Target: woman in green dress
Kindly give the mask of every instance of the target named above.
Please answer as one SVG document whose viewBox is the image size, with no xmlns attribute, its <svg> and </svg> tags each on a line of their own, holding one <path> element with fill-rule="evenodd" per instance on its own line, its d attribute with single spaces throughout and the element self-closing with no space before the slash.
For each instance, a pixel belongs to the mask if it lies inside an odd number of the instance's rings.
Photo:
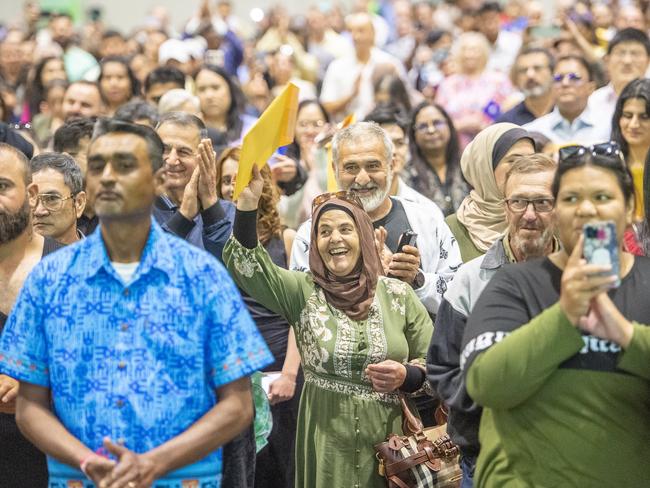
<svg viewBox="0 0 650 488">
<path fill-rule="evenodd" d="M 274 265 L 263 247 L 258 244 L 255 228 L 257 203 L 263 186 L 259 171 L 255 168 L 252 181 L 238 198 L 233 234 L 224 251 L 224 262 L 242 289 L 268 308 L 284 316 L 294 328 L 302 360 L 305 382 L 299 409 L 296 445 L 296 488 L 385 487 L 385 481 L 379 476 L 373 446 L 391 433 L 401 433 L 402 414 L 396 391 L 414 392 L 422 387 L 425 378 L 423 366 L 433 327 L 427 312 L 411 288 L 401 281 L 385 277 L 371 222 L 356 198 L 344 192 L 322 195 L 314 201 L 310 255 L 310 273 L 285 270 Z"/>
</svg>

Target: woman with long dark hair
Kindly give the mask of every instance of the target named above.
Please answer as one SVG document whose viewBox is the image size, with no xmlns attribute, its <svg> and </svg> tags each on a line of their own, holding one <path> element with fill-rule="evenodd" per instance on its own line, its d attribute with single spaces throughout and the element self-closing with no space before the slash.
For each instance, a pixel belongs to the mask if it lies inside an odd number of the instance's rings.
<svg viewBox="0 0 650 488">
<path fill-rule="evenodd" d="M 244 113 L 245 105 L 245 97 L 239 85 L 223 68 L 212 65 L 204 65 L 195 76 L 196 93 L 199 98 L 204 122 L 209 127 L 225 135 L 226 142 L 230 145 L 235 145 L 239 144 L 256 119 Z"/>
<path fill-rule="evenodd" d="M 622 91 L 617 101 L 612 121 L 612 132 L 611 139 L 619 144 L 623 155 L 634 179 L 636 202 L 635 219 L 641 222 L 644 218 L 644 190 L 643 186 L 644 176 L 644 168 L 650 148 L 650 79 L 645 79 L 632 80 Z"/>
<path fill-rule="evenodd" d="M 411 158 L 405 169 L 405 180 L 408 185 L 435 202 L 441 209 L 446 216 L 454 213 L 471 189 L 463 177 L 460 167 L 460 153 L 458 136 L 452 120 L 447 113 L 441 106 L 424 101 L 413 110 L 408 134 Z"/>
<path fill-rule="evenodd" d="M 119 107 L 132 99 L 140 95 L 140 83 L 133 72 L 126 58 L 119 56 L 110 56 L 103 59 L 100 64 L 101 68 L 100 75 L 98 80 L 100 91 L 105 102 L 108 116 L 112 116 Z"/>
<path fill-rule="evenodd" d="M 46 87 L 55 80 L 61 80 L 67 82 L 67 77 L 62 58 L 53 56 L 49 56 L 40 60 L 35 66 L 26 91 L 27 114 L 23 113 L 22 121 L 26 121 L 33 120 L 35 116 L 41 112 L 41 103 L 45 101 L 46 97 Z"/>
</svg>

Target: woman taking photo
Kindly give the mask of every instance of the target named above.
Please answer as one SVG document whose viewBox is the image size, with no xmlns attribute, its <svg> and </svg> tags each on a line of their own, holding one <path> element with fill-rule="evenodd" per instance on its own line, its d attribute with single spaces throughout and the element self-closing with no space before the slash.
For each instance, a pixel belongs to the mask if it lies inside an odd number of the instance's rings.
<svg viewBox="0 0 650 488">
<path fill-rule="evenodd" d="M 436 203 L 446 216 L 455 212 L 470 190 L 469 186 L 462 175 L 459 162 L 460 158 L 460 152 L 457 132 L 450 117 L 442 107 L 427 102 L 423 102 L 415 108 L 412 114 L 408 137 L 409 141 L 411 158 L 405 169 L 407 185 L 424 195 Z"/>
<path fill-rule="evenodd" d="M 611 139 L 619 144 L 626 162 L 633 176 L 635 189 L 636 200 L 635 221 L 641 221 L 644 217 L 644 197 L 643 186 L 645 162 L 650 148 L 650 79 L 645 79 L 632 80 L 622 91 L 617 101 L 612 122 L 612 132 Z"/>
<path fill-rule="evenodd" d="M 113 116 L 117 108 L 131 100 L 132 98 L 140 95 L 140 83 L 134 74 L 125 58 L 118 56 L 109 56 L 101 60 L 101 71 L 98 81 L 101 93 L 106 105 L 106 116 Z"/>
<path fill-rule="evenodd" d="M 199 98 L 203 119 L 207 127 L 211 128 L 225 135 L 226 144 L 235 145 L 240 144 L 245 134 L 252 126 L 256 119 L 244 114 L 245 102 L 244 94 L 238 84 L 221 67 L 206 65 L 199 70 L 195 77 L 196 94 Z"/>
<path fill-rule="evenodd" d="M 571 146 L 561 150 L 559 166 L 551 189 L 556 201 L 555 215 L 562 249 L 548 257 L 502 268 L 488 284 L 469 318 L 460 363 L 465 372 L 468 395 L 485 408 L 480 427 L 481 448 L 474 480 L 476 486 L 578 486 L 587 488 L 609 486 L 646 487 L 650 476 L 647 460 L 650 431 L 650 328 L 646 327 L 650 314 L 647 292 L 650 281 L 650 260 L 623 252 L 622 237 L 634 214 L 634 195 L 632 178 L 614 142 L 589 147 Z M 584 260 L 585 244 L 583 225 L 609 221 L 614 224 L 611 253 L 617 254 L 620 264 L 618 274 L 608 265 L 589 264 Z"/>
<path fill-rule="evenodd" d="M 309 273 L 285 270 L 273 264 L 266 250 L 258 244 L 255 229 L 256 214 L 264 183 L 256 168 L 252 181 L 239 197 L 232 237 L 224 249 L 224 261 L 235 279 L 244 290 L 271 310 L 278 312 L 293 326 L 302 360 L 305 383 L 300 403 L 296 441 L 296 487 L 344 487 L 373 488 L 385 487 L 385 481 L 378 473 L 373 445 L 392 432 L 401 432 L 402 415 L 396 391 L 400 389 L 410 392 L 418 390 L 424 382 L 424 370 L 412 363 L 423 364 L 433 327 L 426 310 L 410 287 L 397 280 L 383 277 L 382 264 L 376 247 L 372 223 L 356 198 L 345 192 L 323 195 L 314 200 Z"/>
</svg>

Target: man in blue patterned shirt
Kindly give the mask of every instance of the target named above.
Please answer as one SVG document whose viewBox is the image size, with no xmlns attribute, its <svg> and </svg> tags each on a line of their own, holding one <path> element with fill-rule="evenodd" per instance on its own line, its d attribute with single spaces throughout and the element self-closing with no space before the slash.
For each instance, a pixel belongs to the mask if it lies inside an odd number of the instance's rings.
<svg viewBox="0 0 650 488">
<path fill-rule="evenodd" d="M 155 194 L 153 173 L 162 165 L 162 142 L 150 128 L 113 120 L 100 120 L 97 125 L 88 153 L 87 189 L 100 219 L 100 231 L 42 261 L 27 279 L 0 339 L 0 371 L 21 381 L 17 407 L 17 421 L 25 436 L 48 455 L 49 487 L 156 488 L 220 487 L 221 447 L 252 421 L 252 402 L 248 376 L 273 360 L 225 269 L 210 255 L 164 232 L 150 217 Z M 96 454 L 103 447 L 111 456 L 107 458 Z"/>
</svg>

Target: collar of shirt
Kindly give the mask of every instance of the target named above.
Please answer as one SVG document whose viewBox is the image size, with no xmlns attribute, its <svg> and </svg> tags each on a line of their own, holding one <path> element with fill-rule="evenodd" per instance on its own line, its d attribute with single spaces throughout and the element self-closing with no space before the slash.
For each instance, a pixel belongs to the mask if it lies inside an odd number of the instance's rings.
<svg viewBox="0 0 650 488">
<path fill-rule="evenodd" d="M 167 237 L 164 232 L 154 219 L 151 219 L 151 226 L 148 238 L 142 253 L 139 266 L 133 278 L 132 283 L 136 281 L 142 276 L 149 273 L 154 268 L 170 276 L 174 270 L 174 264 L 169 246 L 167 242 Z M 102 271 L 112 276 L 117 280 L 121 280 L 112 265 L 105 246 L 101 232 L 95 232 L 83 241 L 84 248 L 80 257 L 88 264 L 82 273 L 86 279 L 92 278 Z"/>
<path fill-rule="evenodd" d="M 552 119 L 551 124 L 552 129 L 555 130 L 563 129 L 572 132 L 576 132 L 584 128 L 590 128 L 595 126 L 594 115 L 588 104 L 581 114 L 571 123 L 562 116 L 557 106 L 553 110 L 550 115 Z"/>
<path fill-rule="evenodd" d="M 506 234 L 495 241 L 485 254 L 483 261 L 481 265 L 481 269 L 497 269 L 510 262 L 514 262 L 509 259 L 508 254 L 505 248 L 507 235 Z"/>
</svg>

